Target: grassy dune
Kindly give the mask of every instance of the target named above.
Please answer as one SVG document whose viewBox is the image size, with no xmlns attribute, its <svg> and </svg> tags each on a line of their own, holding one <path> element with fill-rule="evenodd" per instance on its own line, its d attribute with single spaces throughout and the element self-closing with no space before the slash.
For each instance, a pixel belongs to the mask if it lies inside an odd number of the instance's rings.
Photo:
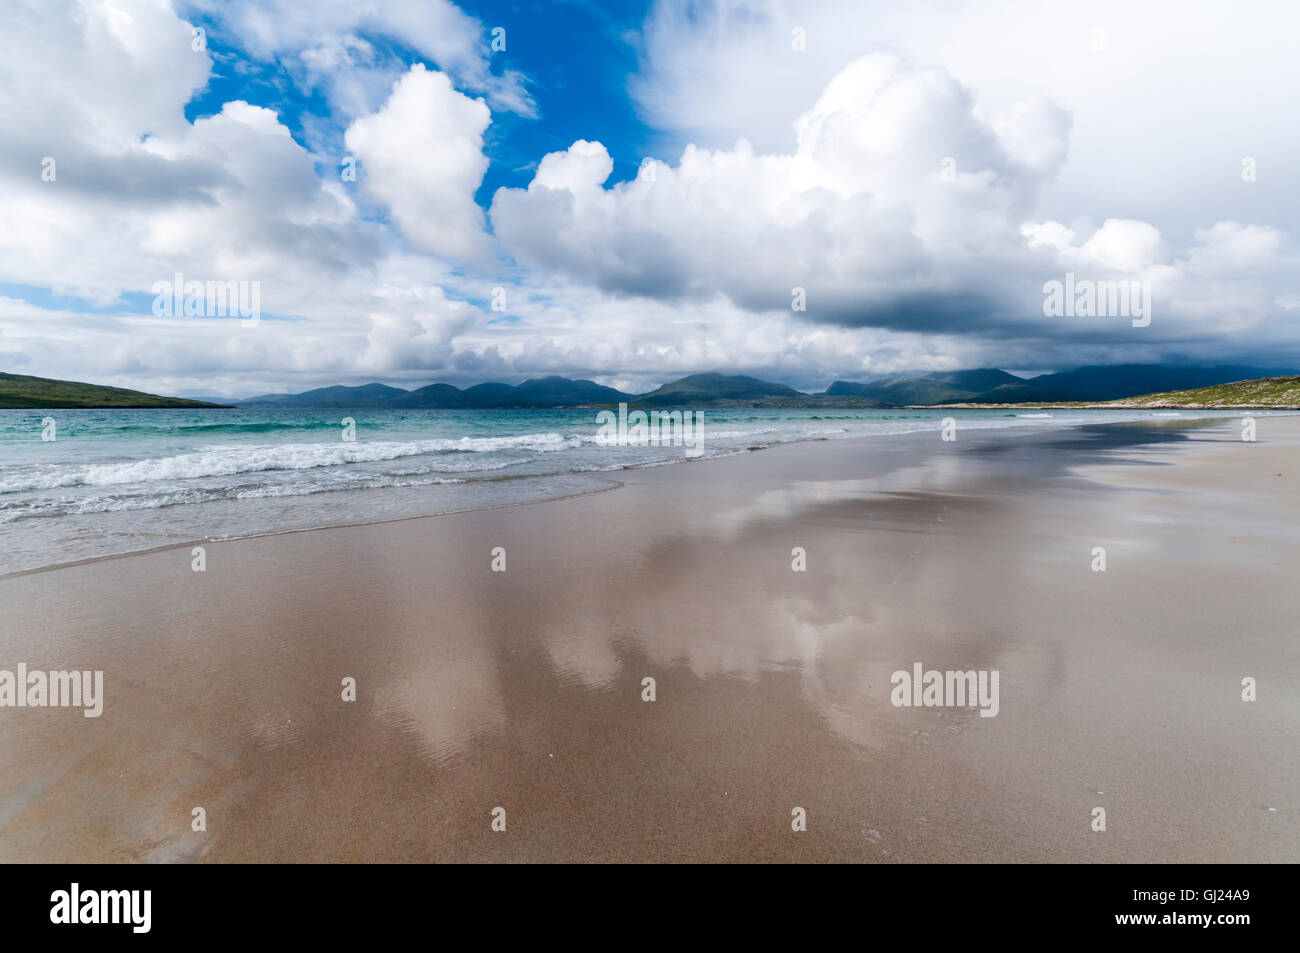
<svg viewBox="0 0 1300 953">
<path fill-rule="evenodd" d="M 939 407 L 1014 408 L 1070 408 L 1199 409 L 1229 408 L 1236 409 L 1300 409 L 1300 376 L 1291 375 L 1253 379 L 1194 389 L 1149 394 L 1103 402 L 1034 402 L 1012 403 L 960 403 L 933 405 Z"/>
<path fill-rule="evenodd" d="M 1300 408 L 1300 376 L 1281 376 L 1242 381 L 1195 389 L 1152 394 L 1108 402 L 1106 406 L 1143 408 L 1152 407 L 1185 407 L 1194 409 L 1213 408 Z"/>
</svg>

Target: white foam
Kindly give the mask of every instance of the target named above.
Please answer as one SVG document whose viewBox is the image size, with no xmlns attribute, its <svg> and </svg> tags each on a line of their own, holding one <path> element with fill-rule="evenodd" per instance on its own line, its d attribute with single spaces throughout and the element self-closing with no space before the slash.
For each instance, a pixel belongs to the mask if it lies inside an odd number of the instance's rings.
<svg viewBox="0 0 1300 953">
<path fill-rule="evenodd" d="M 583 440 L 551 432 L 501 437 L 471 437 L 409 441 L 312 443 L 247 446 L 212 446 L 193 452 L 129 462 L 62 468 L 33 475 L 22 475 L 0 483 L 0 493 L 80 486 L 102 486 L 170 481 L 278 470 L 302 470 L 358 463 L 377 462 L 434 453 L 488 453 L 515 450 L 538 452 L 555 452 L 579 446 Z M 448 469 L 478 469 L 471 466 Z"/>
</svg>

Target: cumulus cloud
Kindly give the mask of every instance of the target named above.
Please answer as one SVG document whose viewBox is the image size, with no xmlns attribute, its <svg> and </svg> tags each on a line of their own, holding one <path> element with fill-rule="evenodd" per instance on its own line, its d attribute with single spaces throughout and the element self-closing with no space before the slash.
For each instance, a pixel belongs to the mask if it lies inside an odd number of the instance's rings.
<svg viewBox="0 0 1300 953">
<path fill-rule="evenodd" d="M 129 153 L 172 170 L 213 168 L 220 170 L 194 189 L 143 204 L 125 203 L 114 193 L 84 192 L 76 186 L 83 168 L 59 162 L 56 180 L 46 183 L 37 174 L 0 180 L 0 210 L 0 251 L 0 278 L 16 283 L 55 287 L 99 303 L 113 303 L 124 293 L 141 292 L 176 271 L 189 271 L 195 279 L 258 280 L 264 284 L 264 299 L 277 311 L 296 314 L 303 292 L 319 284 L 323 274 L 338 273 L 377 253 L 375 237 L 354 224 L 354 204 L 338 184 L 318 179 L 311 158 L 271 111 L 233 100 L 216 115 L 197 120 L 174 137 L 146 136 Z"/>
<path fill-rule="evenodd" d="M 908 3 L 846 2 L 836 0 L 655 0 L 643 31 L 644 67 L 630 85 L 643 114 L 667 142 L 722 149 L 744 136 L 761 152 L 790 151 L 792 122 L 843 67 L 870 50 L 889 50 L 914 63 L 940 65 L 973 93 L 980 116 L 1001 117 L 1026 100 L 1049 98 L 1073 116 L 1069 162 L 1042 196 L 1040 215 L 1066 222 L 1119 216 L 1151 221 L 1169 233 L 1186 233 L 1222 218 L 1278 224 L 1279 211 L 1293 208 L 1294 178 L 1284 171 L 1300 163 L 1300 133 L 1290 121 L 1300 68 L 1290 40 L 1299 24 L 1297 7 L 1289 0 L 1256 0 L 1246 14 L 1230 5 L 1128 0 L 1001 0 L 914 0 Z M 1243 189 L 1238 173 L 1244 156 L 1254 157 L 1272 172 Z M 793 30 L 802 30 L 806 51 L 792 49 Z M 1004 144 L 1014 140 L 998 128 Z"/>
<path fill-rule="evenodd" d="M 212 62 L 207 52 L 191 50 L 191 28 L 161 0 L 124 0 L 119 4 L 88 7 L 74 0 L 53 0 L 49 3 L 6 5 L 0 37 L 0 112 L 6 132 L 0 145 L 0 181 L 8 181 L 7 197 L 16 198 L 42 184 L 47 159 L 63 193 L 77 193 L 77 199 L 150 204 L 199 195 L 198 189 L 222 180 L 224 171 L 215 162 L 166 163 L 140 146 L 146 137 L 180 135 L 186 130 L 183 107 L 208 80 Z"/>
<path fill-rule="evenodd" d="M 1109 219 L 1081 243 L 1074 231 L 1057 222 L 1032 223 L 1024 225 L 1021 230 L 1030 248 L 1049 248 L 1055 251 L 1059 262 L 1068 268 L 1084 268 L 1122 273 L 1140 272 L 1150 268 L 1165 257 L 1164 244 L 1159 231 L 1148 223 L 1129 220 Z"/>
<path fill-rule="evenodd" d="M 751 311 L 790 310 L 793 288 L 805 289 L 810 320 L 920 330 L 958 318 L 946 308 L 992 317 L 1003 294 L 989 286 L 989 265 L 1025 256 L 1020 224 L 1034 203 L 1037 190 L 1064 159 L 1068 120 L 1051 104 L 1041 102 L 1021 109 L 1008 124 L 1010 142 L 973 114 L 969 93 L 942 70 L 911 68 L 894 56 L 874 53 L 849 64 L 795 122 L 796 148 L 790 153 L 759 154 L 745 140 L 724 151 L 687 147 L 676 166 L 650 161 L 633 181 L 604 187 L 613 165 L 602 144 L 583 141 L 544 158 L 528 188 L 501 190 L 490 210 L 497 236 L 517 258 L 535 268 L 566 273 L 613 292 L 686 299 L 721 294 Z"/>
<path fill-rule="evenodd" d="M 446 75 L 417 64 L 393 88 L 391 96 L 379 112 L 355 120 L 344 137 L 348 149 L 361 160 L 361 180 L 367 194 L 388 207 L 404 235 L 420 250 L 457 260 L 486 258 L 489 248 L 482 211 L 473 198 L 489 162 L 483 152 L 483 134 L 490 121 L 490 111 L 481 99 L 472 99 L 456 91 Z"/>
</svg>

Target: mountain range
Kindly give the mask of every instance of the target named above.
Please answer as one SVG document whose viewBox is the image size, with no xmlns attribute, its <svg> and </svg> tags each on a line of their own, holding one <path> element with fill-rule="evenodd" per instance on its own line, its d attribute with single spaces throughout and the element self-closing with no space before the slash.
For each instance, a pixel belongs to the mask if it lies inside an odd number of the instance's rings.
<svg viewBox="0 0 1300 953">
<path fill-rule="evenodd" d="M 478 384 L 462 390 L 446 383 L 436 383 L 410 391 L 375 383 L 352 387 L 337 385 L 296 394 L 265 395 L 234 402 L 241 407 L 391 408 L 398 409 L 456 409 L 543 408 L 626 402 L 633 399 L 631 395 L 592 382 L 552 376 L 524 382 L 516 386 L 494 382 Z"/>
<path fill-rule="evenodd" d="M 242 407 L 386 408 L 403 409 L 483 409 L 585 407 L 626 403 L 649 407 L 738 405 L 768 407 L 831 406 L 872 408 L 892 406 L 885 401 L 858 395 L 806 394 L 788 386 L 751 377 L 706 373 L 687 376 L 644 394 L 627 393 L 586 380 L 573 380 L 556 376 L 527 380 L 516 386 L 497 382 L 474 385 L 463 390 L 442 382 L 407 391 L 376 383 L 352 387 L 338 385 L 295 394 L 266 395 L 233 402 Z"/>
<path fill-rule="evenodd" d="M 463 390 L 442 382 L 410 391 L 375 383 L 353 387 L 338 385 L 297 394 L 268 395 L 232 402 L 244 407 L 397 408 L 544 408 L 617 404 L 623 402 L 638 406 L 873 407 L 929 406 L 956 403 L 1083 402 L 1121 399 L 1153 393 L 1204 387 L 1262 377 L 1295 373 L 1291 370 L 1227 365 L 1211 367 L 1170 367 L 1162 364 L 1092 366 L 1026 378 L 992 368 L 882 378 L 867 382 L 834 381 L 823 393 L 806 394 L 786 385 L 748 376 L 707 373 L 690 375 L 643 394 L 627 393 L 589 381 L 554 377 L 530 380 L 516 386 L 503 383 L 482 383 Z"/>
<path fill-rule="evenodd" d="M 587 380 L 573 380 L 556 376 L 527 380 L 517 385 L 490 381 L 463 389 L 440 382 L 409 391 L 378 382 L 358 386 L 336 385 L 294 394 L 268 394 L 242 400 L 169 398 L 120 388 L 0 373 L 0 408 L 112 407 L 215 407 L 351 409 L 493 409 L 609 406 L 621 403 L 645 407 L 699 406 L 781 408 L 876 408 L 967 404 L 1103 402 L 1294 374 L 1294 369 L 1271 369 L 1236 365 L 1178 367 L 1136 364 L 1086 367 L 1027 378 L 991 368 L 881 378 L 865 382 L 835 381 L 825 392 L 808 394 L 786 385 L 748 376 L 705 373 L 690 375 L 643 394 L 628 393 Z"/>
</svg>

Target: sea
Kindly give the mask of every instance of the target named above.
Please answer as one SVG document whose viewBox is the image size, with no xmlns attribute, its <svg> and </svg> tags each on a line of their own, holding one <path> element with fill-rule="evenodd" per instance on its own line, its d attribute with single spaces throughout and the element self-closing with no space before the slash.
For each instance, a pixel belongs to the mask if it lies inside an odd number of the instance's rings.
<svg viewBox="0 0 1300 953">
<path fill-rule="evenodd" d="M 616 486 L 629 470 L 761 450 L 772 445 L 799 441 L 876 438 L 884 448 L 891 436 L 940 431 L 944 417 L 955 417 L 958 429 L 1049 428 L 1137 419 L 1211 416 L 1202 411 L 1096 410 L 947 410 L 703 409 L 701 455 L 692 458 L 681 446 L 607 445 L 596 410 L 459 410 L 89 409 L 85 410 L 0 410 L 0 575 L 179 544 L 435 514 L 579 494 Z"/>
</svg>

